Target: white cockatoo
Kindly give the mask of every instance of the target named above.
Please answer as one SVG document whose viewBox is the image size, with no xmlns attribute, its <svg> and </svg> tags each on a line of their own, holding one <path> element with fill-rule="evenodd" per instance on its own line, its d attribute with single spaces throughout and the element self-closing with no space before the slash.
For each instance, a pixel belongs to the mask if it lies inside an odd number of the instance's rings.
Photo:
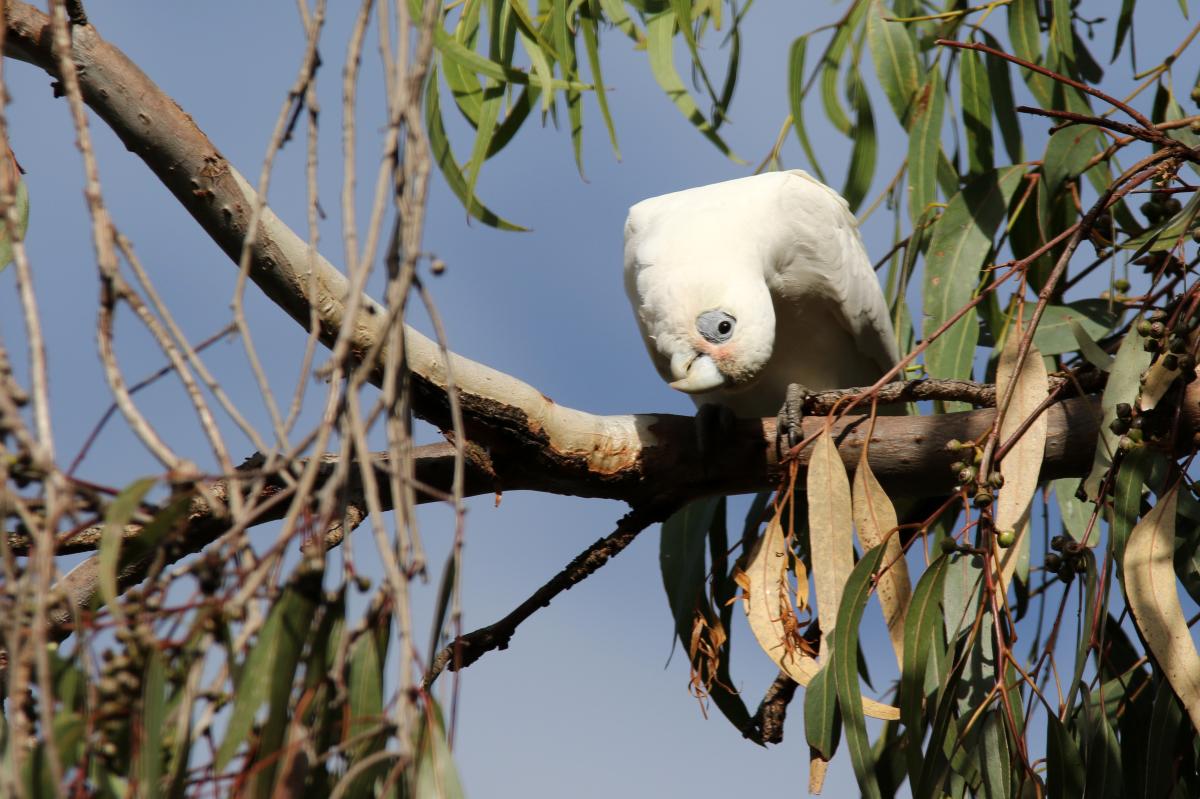
<svg viewBox="0 0 1200 799">
<path fill-rule="evenodd" d="M 625 285 L 647 348 L 659 373 L 674 388 L 690 394 L 698 406 L 716 405 L 744 418 L 775 415 L 794 384 L 813 391 L 872 384 L 897 362 L 897 348 L 888 308 L 860 236 L 856 218 L 838 193 L 800 169 L 757 175 L 650 198 L 631 207 L 625 227 Z"/>
</svg>

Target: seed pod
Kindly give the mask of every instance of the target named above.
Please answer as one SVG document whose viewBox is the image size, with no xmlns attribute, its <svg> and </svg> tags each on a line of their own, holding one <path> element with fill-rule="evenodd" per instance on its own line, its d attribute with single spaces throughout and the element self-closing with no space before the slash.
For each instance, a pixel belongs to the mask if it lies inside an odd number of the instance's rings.
<svg viewBox="0 0 1200 799">
<path fill-rule="evenodd" d="M 1127 420 L 1132 419 L 1132 406 L 1128 403 L 1121 402 L 1115 406 L 1115 411 L 1117 418 Z"/>
<path fill-rule="evenodd" d="M 1109 428 L 1112 433 L 1119 436 L 1125 434 L 1130 429 L 1129 420 L 1125 419 L 1117 418 L 1110 423 Z"/>
<path fill-rule="evenodd" d="M 1053 536 L 1050 542 L 1050 545 L 1053 550 L 1061 551 L 1066 543 L 1066 538 L 1062 534 Z"/>
<path fill-rule="evenodd" d="M 1044 564 L 1046 571 L 1057 571 L 1062 563 L 1062 558 L 1057 554 L 1051 553 L 1046 556 Z"/>
<path fill-rule="evenodd" d="M 1003 530 L 997 536 L 997 544 L 1002 548 L 1006 549 L 1011 547 L 1015 543 L 1016 535 L 1013 530 Z"/>
<path fill-rule="evenodd" d="M 957 542 L 952 538 L 945 538 L 940 541 L 939 546 L 943 553 L 950 553 L 955 552 L 959 549 Z"/>
<path fill-rule="evenodd" d="M 975 507 L 982 509 L 990 506 L 994 499 L 993 493 L 986 489 L 979 489 L 974 496 L 973 501 Z"/>
<path fill-rule="evenodd" d="M 1147 320 L 1143 319 L 1137 323 L 1136 330 L 1138 334 L 1144 337 L 1150 337 L 1151 323 Z"/>
</svg>

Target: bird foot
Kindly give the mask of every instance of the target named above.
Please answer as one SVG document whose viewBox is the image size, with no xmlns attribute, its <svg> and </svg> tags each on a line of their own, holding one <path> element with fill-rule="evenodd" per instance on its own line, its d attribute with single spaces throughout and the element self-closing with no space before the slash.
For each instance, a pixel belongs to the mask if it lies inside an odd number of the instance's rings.
<svg viewBox="0 0 1200 799">
<path fill-rule="evenodd" d="M 804 414 L 804 406 L 812 395 L 808 389 L 800 384 L 793 383 L 788 385 L 784 403 L 777 416 L 776 441 L 777 450 L 781 456 L 801 442 L 803 438 L 802 422 Z"/>
</svg>

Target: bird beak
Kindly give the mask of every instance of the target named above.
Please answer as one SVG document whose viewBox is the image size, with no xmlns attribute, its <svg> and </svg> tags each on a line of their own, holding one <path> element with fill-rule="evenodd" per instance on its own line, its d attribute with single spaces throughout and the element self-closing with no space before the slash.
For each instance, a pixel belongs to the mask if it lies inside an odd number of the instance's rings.
<svg viewBox="0 0 1200 799">
<path fill-rule="evenodd" d="M 674 389 L 691 394 L 701 393 L 722 387 L 726 381 L 714 362 L 708 355 L 692 353 L 688 355 L 677 355 L 671 358 L 671 373 L 678 378 L 669 384 Z"/>
</svg>

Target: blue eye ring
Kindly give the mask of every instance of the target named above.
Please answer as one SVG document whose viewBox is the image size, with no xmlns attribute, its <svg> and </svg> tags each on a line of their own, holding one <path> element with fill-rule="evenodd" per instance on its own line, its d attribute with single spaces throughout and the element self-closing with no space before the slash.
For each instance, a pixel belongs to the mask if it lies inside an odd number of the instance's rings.
<svg viewBox="0 0 1200 799">
<path fill-rule="evenodd" d="M 736 318 L 729 313 L 719 310 L 709 310 L 699 315 L 696 320 L 697 330 L 706 341 L 715 344 L 721 344 L 727 342 L 732 336 L 736 326 Z"/>
</svg>

